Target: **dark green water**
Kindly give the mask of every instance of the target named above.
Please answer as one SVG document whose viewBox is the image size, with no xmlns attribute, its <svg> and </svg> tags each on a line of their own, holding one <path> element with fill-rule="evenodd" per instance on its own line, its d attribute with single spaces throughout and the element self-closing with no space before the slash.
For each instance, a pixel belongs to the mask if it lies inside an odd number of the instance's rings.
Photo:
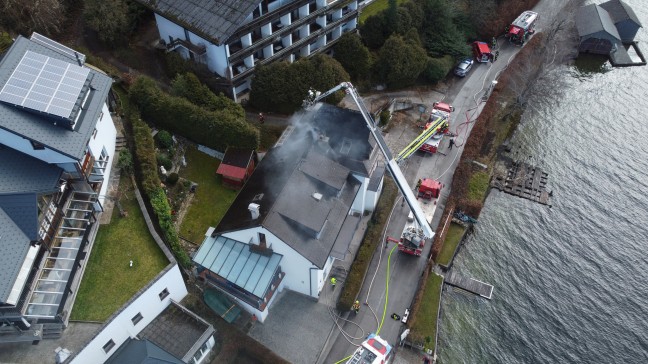
<svg viewBox="0 0 648 364">
<path fill-rule="evenodd" d="M 531 162 L 539 165 L 549 173 L 549 186 L 554 192 L 553 209 L 492 191 L 475 232 L 456 259 L 454 269 L 494 285 L 493 299 L 488 301 L 448 291 L 444 296 L 439 352 L 441 363 L 648 363 L 648 67 L 614 68 L 590 59 L 564 70 L 568 79 L 560 101 L 525 117 L 512 142 L 520 147 L 521 155 L 532 156 Z M 627 0 L 644 24 L 648 24 L 648 1 Z M 637 37 L 644 52 L 648 54 L 648 30 L 641 29 Z"/>
</svg>

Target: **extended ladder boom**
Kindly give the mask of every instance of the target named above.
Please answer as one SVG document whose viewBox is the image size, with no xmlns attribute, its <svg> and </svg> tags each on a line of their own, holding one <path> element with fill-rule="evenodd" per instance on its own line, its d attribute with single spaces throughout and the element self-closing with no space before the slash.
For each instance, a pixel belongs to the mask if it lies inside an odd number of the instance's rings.
<svg viewBox="0 0 648 364">
<path fill-rule="evenodd" d="M 442 116 L 437 116 L 430 126 L 426 129 L 397 155 L 396 160 L 399 163 L 408 158 L 415 152 L 430 138 L 438 131 L 437 129 L 442 126 L 444 122 L 446 122 L 447 118 Z"/>
<path fill-rule="evenodd" d="M 426 237 L 432 238 L 434 233 L 409 185 L 396 161 L 393 157 L 381 133 L 377 128 L 371 116 L 358 94 L 356 90 L 350 82 L 344 82 L 339 85 L 324 93 L 320 94 L 310 91 L 308 99 L 303 102 L 306 109 L 322 99 L 341 89 L 350 94 L 358 107 L 368 127 L 376 141 L 387 162 L 387 166 L 405 200 L 413 213 L 416 220 Z"/>
</svg>

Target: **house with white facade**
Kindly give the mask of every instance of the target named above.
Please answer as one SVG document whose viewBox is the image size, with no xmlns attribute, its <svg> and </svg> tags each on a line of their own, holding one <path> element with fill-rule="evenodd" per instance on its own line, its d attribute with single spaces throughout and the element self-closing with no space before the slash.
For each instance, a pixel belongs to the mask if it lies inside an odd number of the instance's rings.
<svg viewBox="0 0 648 364">
<path fill-rule="evenodd" d="M 328 50 L 342 34 L 355 29 L 357 25 L 359 0 L 228 0 L 224 1 L 210 0 L 136 0 L 154 11 L 161 40 L 169 51 L 177 51 L 185 58 L 206 65 L 210 71 L 222 77 L 236 102 L 241 96 L 249 92 L 254 67 L 284 60 L 290 62 Z"/>
<path fill-rule="evenodd" d="M 213 326 L 183 306 L 178 303 L 188 294 L 179 267 L 167 249 L 163 249 L 168 258 L 172 260 L 170 264 L 108 319 L 89 342 L 77 353 L 63 352 L 63 362 L 67 364 L 106 363 L 111 364 L 138 363 L 200 364 L 206 361 L 209 353 L 215 344 L 214 331 Z"/>
<path fill-rule="evenodd" d="M 286 288 L 317 300 L 335 259 L 344 259 L 357 227 L 365 211 L 373 211 L 383 186 L 384 168 L 379 167 L 378 149 L 360 113 L 320 103 L 317 110 L 303 115 L 295 125 L 288 127 L 279 141 L 263 158 L 217 227 L 209 229 L 200 248 L 193 257 L 198 276 L 236 302 L 263 322 L 277 293 Z"/>
<path fill-rule="evenodd" d="M 86 64 L 84 55 L 35 33 L 29 38 L 19 36 L 0 59 L 0 333 L 0 342 L 35 341 L 47 336 L 50 329 L 59 330 L 68 319 L 79 278 L 82 262 L 87 256 L 88 245 L 97 229 L 97 213 L 101 212 L 115 149 L 116 131 L 107 102 L 112 82 L 111 78 L 99 70 Z"/>
</svg>

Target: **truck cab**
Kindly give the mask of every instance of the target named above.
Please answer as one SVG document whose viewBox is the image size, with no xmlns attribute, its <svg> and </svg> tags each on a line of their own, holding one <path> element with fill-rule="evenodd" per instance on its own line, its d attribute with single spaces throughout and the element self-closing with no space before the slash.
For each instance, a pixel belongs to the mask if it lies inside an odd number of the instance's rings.
<svg viewBox="0 0 648 364">
<path fill-rule="evenodd" d="M 472 45 L 473 56 L 477 62 L 484 63 L 491 61 L 493 59 L 493 55 L 490 48 L 487 43 L 483 42 L 475 41 Z"/>
<path fill-rule="evenodd" d="M 519 16 L 513 22 L 507 29 L 506 37 L 512 42 L 522 44 L 527 40 L 529 36 L 535 32 L 535 27 L 538 17 L 538 13 L 531 11 L 525 11 Z"/>
</svg>

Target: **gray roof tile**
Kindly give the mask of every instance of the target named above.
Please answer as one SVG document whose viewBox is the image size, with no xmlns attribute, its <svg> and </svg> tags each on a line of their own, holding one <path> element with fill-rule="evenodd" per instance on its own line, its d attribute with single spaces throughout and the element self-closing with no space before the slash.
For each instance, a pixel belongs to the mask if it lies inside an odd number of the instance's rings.
<svg viewBox="0 0 648 364">
<path fill-rule="evenodd" d="M 0 206 L 5 212 L 30 240 L 31 241 L 38 241 L 38 219 L 37 196 L 34 194 L 18 194 L 16 195 L 0 195 Z"/>
<path fill-rule="evenodd" d="M 611 0 L 599 5 L 608 12 L 611 18 L 615 24 L 625 20 L 631 20 L 641 27 L 642 25 L 639 19 L 634 11 L 630 6 L 623 2 L 619 0 Z"/>
<path fill-rule="evenodd" d="M 40 143 L 67 156 L 80 160 L 84 155 L 87 144 L 94 130 L 103 106 L 107 98 L 112 82 L 110 77 L 93 69 L 89 69 L 92 76 L 90 95 L 76 125 L 74 130 L 67 129 L 61 125 L 54 125 L 53 121 L 45 116 L 35 114 L 8 104 L 0 102 L 0 128 L 4 129 L 23 137 Z M 56 59 L 71 63 L 77 64 L 76 60 L 43 45 L 32 41 L 19 35 L 0 62 L 0 88 L 4 85 L 24 55 L 29 50 Z"/>
<path fill-rule="evenodd" d="M 197 34 L 206 38 L 219 45 L 226 41 L 243 23 L 246 19 L 261 2 L 260 0 L 137 0 L 161 15 Z"/>
<path fill-rule="evenodd" d="M 604 31 L 619 40 L 621 39 L 617 30 L 610 16 L 606 10 L 595 4 L 589 4 L 578 9 L 575 20 L 577 29 L 580 37 L 582 37 Z"/>
<path fill-rule="evenodd" d="M 126 340 L 105 363 L 110 364 L 183 364 L 183 362 L 148 340 L 130 339 Z"/>
<path fill-rule="evenodd" d="M 6 302 L 6 300 L 9 296 L 14 283 L 29 249 L 30 240 L 1 207 L 0 209 L 0 299 L 0 303 Z"/>
<path fill-rule="evenodd" d="M 30 156 L 6 147 L 0 147 L 0 195 L 28 193 L 47 193 L 55 191 L 63 170 L 55 165 L 48 164 Z"/>
</svg>

